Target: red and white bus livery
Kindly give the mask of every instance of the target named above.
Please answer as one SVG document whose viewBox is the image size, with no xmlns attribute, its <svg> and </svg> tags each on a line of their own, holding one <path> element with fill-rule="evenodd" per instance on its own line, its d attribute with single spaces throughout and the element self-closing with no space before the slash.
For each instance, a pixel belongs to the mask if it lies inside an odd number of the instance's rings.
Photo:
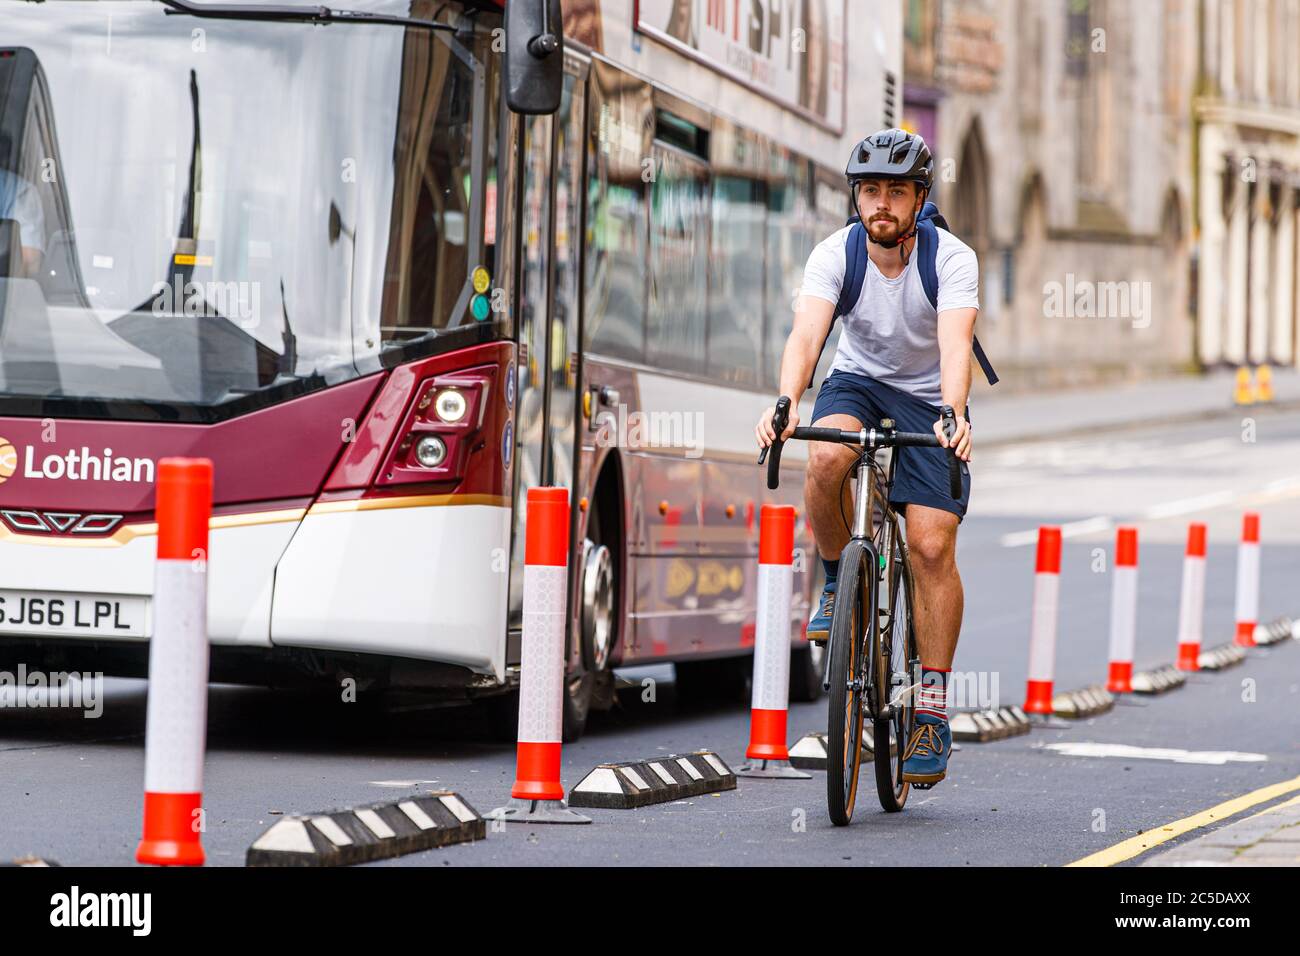
<svg viewBox="0 0 1300 956">
<path fill-rule="evenodd" d="M 843 157 L 857 136 L 887 119 L 899 66 L 900 2 L 873 4 L 879 62 L 846 64 L 844 0 L 762 0 L 744 5 L 620 0 L 564 2 L 563 94 L 555 114 L 519 116 L 506 106 L 501 3 L 362 0 L 361 12 L 443 24 L 210 17 L 197 2 L 0 2 L 0 632 L 0 664 L 138 675 L 146 670 L 155 556 L 154 481 L 161 457 L 210 457 L 216 474 L 207 568 L 212 680 L 270 684 L 355 678 L 363 688 L 434 692 L 456 700 L 499 695 L 518 684 L 524 495 L 536 484 L 572 489 L 571 612 L 566 736 L 580 734 L 589 710 L 612 702 L 613 667 L 675 661 L 682 676 L 726 677 L 753 649 L 758 507 L 770 499 L 799 504 L 798 458 L 778 495 L 767 492 L 752 446 L 752 423 L 771 396 L 804 260 L 816 240 L 844 223 Z M 818 693 L 817 660 L 801 637 L 817 563 L 806 524 L 799 520 L 792 624 L 795 696 Z"/>
</svg>

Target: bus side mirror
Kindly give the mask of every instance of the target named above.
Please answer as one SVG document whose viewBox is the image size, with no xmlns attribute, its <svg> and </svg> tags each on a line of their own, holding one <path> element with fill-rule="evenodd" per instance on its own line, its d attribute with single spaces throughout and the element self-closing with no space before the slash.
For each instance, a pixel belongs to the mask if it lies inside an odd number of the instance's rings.
<svg viewBox="0 0 1300 956">
<path fill-rule="evenodd" d="M 562 27 L 559 16 L 560 0 L 506 0 L 506 25 L 505 78 L 507 106 L 516 113 L 534 115 L 555 113 L 559 108 L 563 82 L 563 48 Z"/>
</svg>

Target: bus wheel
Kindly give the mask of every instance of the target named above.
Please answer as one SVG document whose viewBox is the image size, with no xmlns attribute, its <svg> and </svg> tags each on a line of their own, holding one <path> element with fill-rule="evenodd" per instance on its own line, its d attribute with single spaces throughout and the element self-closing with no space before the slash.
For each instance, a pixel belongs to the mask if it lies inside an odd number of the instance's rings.
<svg viewBox="0 0 1300 956">
<path fill-rule="evenodd" d="M 563 740 L 570 743 L 579 739 L 584 731 L 588 714 L 592 709 L 607 710 L 614 704 L 614 677 L 608 666 L 616 635 L 616 600 L 614 556 L 602 540 L 598 509 L 593 509 L 588 526 L 588 537 L 584 540 L 581 578 L 579 585 L 580 615 L 578 634 L 581 661 L 579 667 L 567 675 L 563 717 Z"/>
</svg>

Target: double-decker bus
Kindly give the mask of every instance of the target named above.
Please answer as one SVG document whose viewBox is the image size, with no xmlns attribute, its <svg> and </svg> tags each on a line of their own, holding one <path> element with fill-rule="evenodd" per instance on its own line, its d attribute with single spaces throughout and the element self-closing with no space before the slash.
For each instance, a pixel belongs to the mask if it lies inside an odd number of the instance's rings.
<svg viewBox="0 0 1300 956">
<path fill-rule="evenodd" d="M 525 491 L 543 484 L 572 489 L 571 632 L 564 733 L 579 735 L 589 711 L 612 703 L 615 667 L 674 661 L 684 680 L 738 673 L 754 640 L 758 508 L 767 500 L 799 504 L 799 448 L 788 449 L 790 476 L 773 496 L 754 461 L 753 422 L 772 397 L 802 267 L 813 243 L 843 224 L 848 204 L 841 171 L 852 142 L 890 117 L 901 30 L 900 1 L 872 3 L 871 20 L 849 20 L 844 0 L 564 0 L 559 110 L 526 116 L 507 108 L 504 9 L 491 0 L 363 0 L 331 21 L 182 2 L 0 2 L 0 665 L 143 676 L 152 629 L 155 466 L 166 455 L 207 456 L 216 466 L 208 567 L 212 681 L 280 685 L 299 678 L 439 694 L 452 700 L 506 695 L 518 682 Z M 791 633 L 795 698 L 818 693 L 817 660 L 802 637 L 817 561 L 801 514 Z"/>
</svg>

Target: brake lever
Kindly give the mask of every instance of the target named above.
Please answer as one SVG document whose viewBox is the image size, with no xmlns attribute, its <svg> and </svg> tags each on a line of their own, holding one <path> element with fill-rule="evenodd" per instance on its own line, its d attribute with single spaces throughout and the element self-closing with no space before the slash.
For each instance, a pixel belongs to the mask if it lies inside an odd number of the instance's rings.
<svg viewBox="0 0 1300 956">
<path fill-rule="evenodd" d="M 772 450 L 771 458 L 767 463 L 767 486 L 771 491 L 779 487 L 779 476 L 780 462 L 783 443 L 781 437 L 788 425 L 791 402 L 788 396 L 780 396 L 776 404 L 773 419 L 773 425 L 776 438 L 770 446 L 764 448 L 758 460 L 761 465 L 767 457 L 767 451 Z"/>
<path fill-rule="evenodd" d="M 955 500 L 960 500 L 962 492 L 962 485 L 959 459 L 956 456 L 956 447 L 952 443 L 956 432 L 955 411 L 951 406 L 945 405 L 941 407 L 941 418 L 945 437 L 949 443 L 950 458 L 948 463 L 950 490 L 950 496 Z"/>
<path fill-rule="evenodd" d="M 788 413 L 791 402 L 787 396 L 780 396 L 776 404 L 772 422 L 774 431 L 777 437 L 773 444 L 781 443 L 780 436 L 788 425 Z M 757 461 L 759 465 L 763 464 L 772 446 L 765 446 L 761 451 Z"/>
</svg>

